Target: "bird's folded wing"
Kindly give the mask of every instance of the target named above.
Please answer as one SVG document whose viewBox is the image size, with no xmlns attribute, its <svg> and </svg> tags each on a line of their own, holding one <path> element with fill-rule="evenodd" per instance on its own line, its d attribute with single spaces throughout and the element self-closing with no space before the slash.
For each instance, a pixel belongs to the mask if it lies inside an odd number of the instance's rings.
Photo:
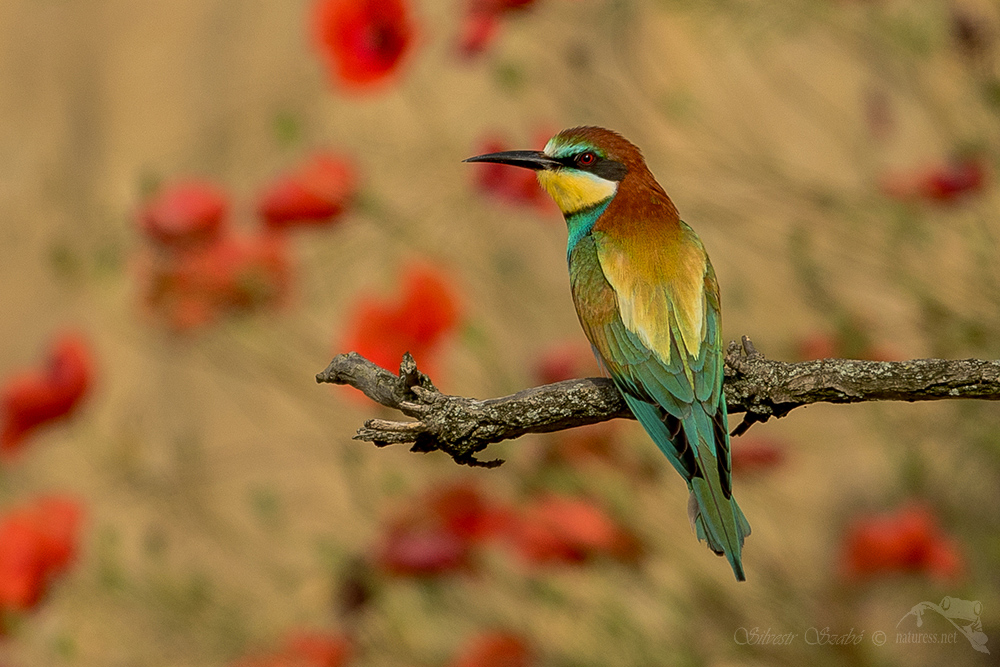
<svg viewBox="0 0 1000 667">
<path fill-rule="evenodd" d="M 595 239 L 597 254 L 605 278 L 615 294 L 619 316 L 605 323 L 594 342 L 614 378 L 636 396 L 659 404 L 674 416 L 681 417 L 695 400 L 706 405 L 708 414 L 714 414 L 720 401 L 722 366 L 720 318 L 718 288 L 713 271 L 701 244 L 692 232 L 673 245 L 646 244 L 642 247 L 632 247 L 618 239 Z"/>
</svg>

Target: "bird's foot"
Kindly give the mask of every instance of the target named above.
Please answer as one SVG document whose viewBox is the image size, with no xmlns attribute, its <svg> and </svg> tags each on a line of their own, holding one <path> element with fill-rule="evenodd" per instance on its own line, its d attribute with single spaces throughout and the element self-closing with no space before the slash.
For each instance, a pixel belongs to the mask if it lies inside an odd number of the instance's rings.
<svg viewBox="0 0 1000 667">
<path fill-rule="evenodd" d="M 725 360 L 725 364 L 738 373 L 746 373 L 750 362 L 764 359 L 764 355 L 758 351 L 749 337 L 745 335 L 741 337 L 741 342 L 731 341 L 728 346 Z"/>
<path fill-rule="evenodd" d="M 731 341 L 728 346 L 724 364 L 738 375 L 746 376 L 752 373 L 754 366 L 765 359 L 764 355 L 757 349 L 750 338 L 744 335 L 739 342 Z M 734 437 L 744 434 L 753 424 L 765 422 L 772 417 L 780 417 L 784 414 L 778 414 L 768 405 L 768 409 L 759 411 L 750 409 L 747 410 L 740 424 L 729 434 Z"/>
</svg>

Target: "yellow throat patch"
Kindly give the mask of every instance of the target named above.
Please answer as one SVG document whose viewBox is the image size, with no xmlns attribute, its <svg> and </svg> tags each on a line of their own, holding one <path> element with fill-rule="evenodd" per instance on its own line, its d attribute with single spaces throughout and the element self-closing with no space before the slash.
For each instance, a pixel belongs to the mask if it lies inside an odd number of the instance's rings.
<svg viewBox="0 0 1000 667">
<path fill-rule="evenodd" d="M 568 215 L 594 205 L 614 195 L 618 186 L 617 182 L 605 179 L 588 172 L 565 169 L 543 170 L 537 172 L 538 181 L 554 200 L 564 215 Z"/>
</svg>

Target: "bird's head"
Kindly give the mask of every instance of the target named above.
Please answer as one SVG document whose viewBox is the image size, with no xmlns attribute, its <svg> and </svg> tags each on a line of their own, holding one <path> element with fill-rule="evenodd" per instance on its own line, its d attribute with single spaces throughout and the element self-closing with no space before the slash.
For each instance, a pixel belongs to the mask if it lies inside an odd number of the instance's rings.
<svg viewBox="0 0 1000 667">
<path fill-rule="evenodd" d="M 524 150 L 498 152 L 468 158 L 465 162 L 488 162 L 512 165 L 535 170 L 539 182 L 555 201 L 565 216 L 569 217 L 597 206 L 611 199 L 629 174 L 649 174 L 638 148 L 613 131 L 597 127 L 579 127 L 562 131 L 550 140 L 542 151 Z"/>
</svg>

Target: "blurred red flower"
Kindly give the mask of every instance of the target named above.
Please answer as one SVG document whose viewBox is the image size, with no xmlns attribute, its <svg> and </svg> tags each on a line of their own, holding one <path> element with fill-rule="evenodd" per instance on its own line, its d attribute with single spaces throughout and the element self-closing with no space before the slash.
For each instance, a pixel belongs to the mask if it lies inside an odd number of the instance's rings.
<svg viewBox="0 0 1000 667">
<path fill-rule="evenodd" d="M 513 10 L 523 10 L 533 4 L 535 0 L 469 0 L 461 24 L 459 40 L 459 51 L 462 56 L 469 58 L 480 55 L 486 51 L 495 39 L 499 32 L 501 16 Z"/>
<path fill-rule="evenodd" d="M 440 524 L 446 531 L 459 538 L 471 542 L 478 542 L 502 535 L 507 532 L 513 520 L 513 512 L 502 504 L 488 501 L 478 487 L 470 482 L 460 481 L 431 490 L 426 501 L 420 505 L 426 506 L 435 523 Z"/>
<path fill-rule="evenodd" d="M 734 438 L 731 447 L 732 470 L 736 473 L 740 473 L 769 470 L 779 466 L 786 460 L 786 448 L 785 444 L 773 439 L 758 437 L 745 437 Z"/>
<path fill-rule="evenodd" d="M 408 505 L 407 511 L 392 523 L 378 551 L 376 562 L 383 571 L 400 576 L 426 576 L 470 569 L 473 546 L 481 542 L 507 533 L 513 520 L 513 513 L 506 507 L 487 500 L 476 485 L 461 481 L 430 490 L 423 499 Z"/>
<path fill-rule="evenodd" d="M 223 236 L 209 245 L 155 258 L 147 269 L 145 301 L 147 305 L 177 331 L 186 331 L 216 320 L 220 315 L 231 312 L 252 310 L 277 304 L 287 295 L 291 276 L 286 240 L 276 235 L 259 235 L 250 237 Z"/>
<path fill-rule="evenodd" d="M 606 465 L 622 471 L 635 481 L 645 476 L 639 461 L 630 456 L 620 441 L 620 431 L 616 422 L 609 421 L 553 433 L 548 439 L 549 445 L 545 452 L 544 463 L 551 465 L 567 465 L 579 467 L 595 463 Z"/>
<path fill-rule="evenodd" d="M 334 80 L 348 89 L 361 89 L 384 81 L 394 73 L 414 41 L 415 29 L 406 0 L 321 0 L 316 4 L 313 22 L 313 32 L 316 45 Z"/>
<path fill-rule="evenodd" d="M 432 374 L 435 353 L 443 339 L 457 327 L 460 317 L 457 297 L 447 278 L 437 270 L 424 264 L 414 264 L 407 269 L 402 278 L 402 294 L 400 299 L 393 301 L 364 298 L 357 305 L 349 323 L 342 347 L 347 350 L 353 350 L 386 369 L 397 369 L 402 356 L 407 350 L 414 356 L 423 371 Z"/>
<path fill-rule="evenodd" d="M 951 203 L 966 195 L 981 192 L 986 187 L 987 173 L 985 161 L 979 156 L 958 158 L 942 165 L 907 173 L 890 173 L 879 180 L 880 190 L 887 196 L 901 200 L 920 200 L 942 203 Z"/>
<path fill-rule="evenodd" d="M 534 373 L 535 380 L 543 384 L 555 383 L 565 380 L 596 376 L 600 371 L 592 351 L 586 343 L 579 340 L 575 340 L 547 348 L 534 362 Z"/>
<path fill-rule="evenodd" d="M 533 171 L 508 165 L 493 163 L 480 163 L 474 165 L 476 169 L 475 184 L 480 191 L 501 201 L 518 206 L 532 207 L 544 214 L 558 210 L 551 198 L 542 190 Z M 490 139 L 481 144 L 475 154 L 484 154 L 508 150 L 507 145 L 500 140 Z M 547 139 L 547 133 L 546 138 L 541 140 L 543 146 Z"/>
<path fill-rule="evenodd" d="M 842 551 L 842 570 L 848 578 L 861 579 L 897 572 L 922 572 L 941 579 L 956 580 L 964 568 L 963 560 L 957 542 L 944 534 L 929 508 L 921 502 L 910 502 L 894 512 L 859 517 L 852 521 L 847 529 Z"/>
<path fill-rule="evenodd" d="M 273 654 L 243 658 L 233 663 L 231 667 L 341 667 L 349 662 L 352 651 L 351 643 L 343 636 L 336 634 L 326 634 L 311 632 L 296 632 L 286 638 L 284 648 Z"/>
<path fill-rule="evenodd" d="M 453 662 L 449 663 L 450 667 L 529 667 L 535 663 L 533 652 L 525 639 L 514 633 L 502 631 L 491 631 L 474 636 L 463 648 Z"/>
<path fill-rule="evenodd" d="M 805 361 L 837 358 L 839 355 L 839 346 L 838 342 L 833 335 L 821 332 L 815 332 L 800 340 L 796 345 L 797 349 L 796 354 L 798 358 Z"/>
<path fill-rule="evenodd" d="M 579 563 L 594 557 L 603 556 L 625 561 L 634 561 L 642 555 L 643 548 L 637 537 L 616 522 L 598 506 L 588 500 L 548 495 L 536 499 L 523 510 L 512 532 L 512 541 L 515 548 L 527 562 L 538 564 L 561 562 L 566 563 Z"/>
<path fill-rule="evenodd" d="M 967 158 L 959 161 L 953 162 L 930 172 L 922 183 L 921 194 L 928 199 L 935 201 L 948 202 L 953 200 L 964 194 L 978 192 L 984 188 L 986 181 L 986 170 L 984 162 L 980 159 Z"/>
<path fill-rule="evenodd" d="M 265 188 L 258 204 L 258 209 L 269 229 L 280 229 L 300 225 L 323 225 L 332 223 L 345 209 L 357 191 L 357 176 L 353 165 L 345 159 L 327 154 L 320 154 L 314 156 L 292 172 L 278 178 Z"/>
<path fill-rule="evenodd" d="M 496 12 L 475 11 L 469 10 L 462 18 L 458 42 L 458 50 L 463 57 L 470 58 L 483 54 L 495 40 L 500 28 L 500 20 Z"/>
<path fill-rule="evenodd" d="M 834 332 L 825 332 L 817 331 L 808 335 L 797 343 L 796 355 L 802 360 L 816 360 L 836 358 L 858 359 L 875 361 L 896 360 L 903 358 L 898 352 L 874 342 L 870 325 L 859 319 L 852 319 L 845 322 Z"/>
<path fill-rule="evenodd" d="M 209 183 L 194 180 L 174 184 L 163 189 L 141 208 L 138 216 L 142 229 L 149 238 L 160 245 L 170 248 L 183 247 L 212 240 L 219 236 L 229 205 L 227 196 L 217 187 Z"/>
<path fill-rule="evenodd" d="M 46 368 L 22 372 L 7 379 L 0 390 L 3 426 L 0 436 L 0 454 L 9 455 L 16 451 L 30 433 L 42 425 L 71 415 L 88 391 L 93 382 L 94 366 L 90 345 L 83 335 L 77 332 L 66 332 L 53 341 Z"/>
<path fill-rule="evenodd" d="M 408 504 L 408 510 L 392 522 L 378 546 L 373 562 L 381 571 L 398 576 L 430 576 L 473 570 L 475 548 L 494 539 L 511 546 L 530 564 L 581 563 L 593 557 L 607 557 L 630 562 L 641 557 L 643 548 L 638 539 L 590 501 L 549 495 L 533 499 L 519 512 L 504 504 L 487 499 L 477 487 L 467 482 L 458 482 L 431 491 L 422 499 Z"/>
<path fill-rule="evenodd" d="M 430 576 L 470 569 L 470 544 L 439 526 L 417 527 L 402 525 L 396 525 L 389 530 L 378 550 L 375 563 L 382 571 L 395 576 Z"/>
<path fill-rule="evenodd" d="M 43 497 L 28 505 L 17 508 L 0 518 L 0 610 L 25 611 L 37 604 L 54 578 L 65 570 L 75 556 L 78 542 L 78 531 L 83 512 L 75 500 L 59 497 Z"/>
</svg>

